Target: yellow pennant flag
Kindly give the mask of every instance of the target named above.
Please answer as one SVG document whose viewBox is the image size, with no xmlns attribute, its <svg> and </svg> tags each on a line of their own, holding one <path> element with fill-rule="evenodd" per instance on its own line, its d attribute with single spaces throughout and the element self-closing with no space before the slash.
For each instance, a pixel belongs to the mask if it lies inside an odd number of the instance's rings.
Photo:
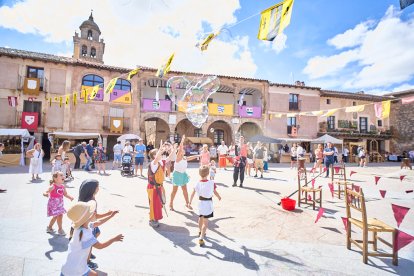
<svg viewBox="0 0 414 276">
<path fill-rule="evenodd" d="M 165 75 L 170 71 L 171 64 L 174 58 L 175 53 L 173 53 L 169 58 L 165 64 L 159 68 L 156 74 L 156 77 L 161 78 Z"/>
<path fill-rule="evenodd" d="M 219 32 L 215 33 L 212 33 L 207 36 L 201 43 L 197 44 L 197 46 L 201 49 L 199 50 L 203 51 L 207 50 L 209 43 L 221 33 Z"/>
<path fill-rule="evenodd" d="M 74 92 L 73 95 L 73 105 L 76 106 L 77 102 L 77 92 Z"/>
<path fill-rule="evenodd" d="M 127 80 L 131 80 L 131 78 L 137 74 L 139 72 L 140 68 L 137 68 L 133 70 L 128 73 Z"/>
<path fill-rule="evenodd" d="M 312 113 L 311 111 L 312 115 L 316 116 L 320 116 L 325 112 L 323 111 L 312 111 Z"/>
<path fill-rule="evenodd" d="M 59 98 L 59 107 L 62 107 L 63 98 L 61 95 Z"/>
<path fill-rule="evenodd" d="M 327 117 L 332 116 L 338 109 L 330 109 L 332 110 L 328 110 L 327 113 L 326 113 L 322 116 Z"/>
<path fill-rule="evenodd" d="M 50 96 L 49 101 L 49 106 L 52 106 L 52 98 Z"/>
<path fill-rule="evenodd" d="M 65 100 L 65 104 L 68 105 L 70 101 L 70 95 L 66 95 L 65 98 L 66 96 Z"/>
<path fill-rule="evenodd" d="M 106 94 L 111 93 L 112 93 L 113 90 L 115 86 L 118 79 L 119 78 L 113 78 L 109 83 L 105 91 Z"/>
<path fill-rule="evenodd" d="M 96 98 L 98 92 L 100 88 L 100 84 L 96 85 L 92 87 L 92 91 L 90 93 L 90 99 L 95 99 L 95 96 Z"/>
<path fill-rule="evenodd" d="M 380 103 L 375 103 L 374 105 L 374 109 L 377 117 L 381 119 L 385 119 L 389 117 L 390 113 L 391 101 L 383 101 Z"/>
<path fill-rule="evenodd" d="M 299 114 L 297 113 L 287 113 L 287 117 L 289 118 L 290 117 L 295 117 Z"/>
<path fill-rule="evenodd" d="M 54 101 L 56 102 L 60 99 L 57 97 L 58 96 L 54 97 Z"/>
<path fill-rule="evenodd" d="M 294 0 L 285 0 L 261 12 L 261 17 L 260 26 L 259 28 L 258 39 L 262 40 L 273 41 L 278 34 L 282 33 L 284 29 L 288 26 L 290 22 L 291 14 L 294 2 Z"/>
<path fill-rule="evenodd" d="M 346 113 L 355 112 L 360 112 L 364 111 L 365 105 L 359 105 L 355 106 L 347 107 L 345 110 Z"/>
</svg>

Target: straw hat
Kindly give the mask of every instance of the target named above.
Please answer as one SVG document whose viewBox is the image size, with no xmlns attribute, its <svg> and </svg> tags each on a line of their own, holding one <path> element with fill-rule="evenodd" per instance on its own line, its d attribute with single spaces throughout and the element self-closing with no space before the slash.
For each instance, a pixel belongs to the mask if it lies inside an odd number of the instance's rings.
<svg viewBox="0 0 414 276">
<path fill-rule="evenodd" d="M 91 201 L 85 202 L 78 202 L 72 206 L 70 208 L 67 213 L 67 215 L 72 222 L 72 226 L 75 228 L 79 228 L 81 226 L 93 216 L 94 216 L 96 208 L 96 202 L 92 200 Z"/>
</svg>

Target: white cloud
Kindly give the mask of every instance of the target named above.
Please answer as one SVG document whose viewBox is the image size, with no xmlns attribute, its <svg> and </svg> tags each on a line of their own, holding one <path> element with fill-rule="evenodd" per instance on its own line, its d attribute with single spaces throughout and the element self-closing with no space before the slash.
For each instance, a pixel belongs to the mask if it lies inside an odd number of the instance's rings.
<svg viewBox="0 0 414 276">
<path fill-rule="evenodd" d="M 340 49 L 348 47 L 353 47 L 362 44 L 363 40 L 368 32 L 370 27 L 372 27 L 374 23 L 373 21 L 367 21 L 357 25 L 354 29 L 350 29 L 341 34 L 339 34 L 332 38 L 327 41 L 328 44 Z"/>
<path fill-rule="evenodd" d="M 172 66 L 172 70 L 190 71 L 253 77 L 257 69 L 250 50 L 247 36 L 237 37 L 225 41 L 219 37 L 211 42 L 207 51 L 202 53 L 195 46 L 200 35 L 212 30 L 217 30 L 226 25 L 236 22 L 235 11 L 240 8 L 239 0 L 208 0 L 202 1 L 180 0 L 143 0 L 139 1 L 127 0 L 108 0 L 104 1 L 92 0 L 87 2 L 80 0 L 29 0 L 22 2 L 18 2 L 11 7 L 4 6 L 0 8 L 0 26 L 16 30 L 23 33 L 30 33 L 43 36 L 46 41 L 54 43 L 71 43 L 74 31 L 78 29 L 81 23 L 88 18 L 90 9 L 93 8 L 94 19 L 99 26 L 106 44 L 104 58 L 106 64 L 135 68 L 136 64 L 154 67 L 158 67 L 173 51 L 177 54 Z M 219 12 L 214 7 L 220 6 Z"/>
<path fill-rule="evenodd" d="M 340 85 L 340 89 L 365 90 L 374 91 L 381 88 L 385 91 L 390 87 L 404 83 L 413 82 L 414 72 L 414 35 L 414 16 L 405 21 L 401 21 L 400 14 L 393 6 L 390 6 L 383 17 L 377 24 L 373 24 L 373 21 L 369 21 L 359 24 L 354 28 L 334 37 L 327 42 L 339 49 L 347 47 L 358 46 L 351 50 L 343 51 L 330 56 L 318 56 L 310 58 L 303 72 L 308 75 L 311 79 L 316 79 L 327 80 L 347 77 L 347 80 Z M 349 38 L 349 43 L 345 40 Z"/>
<path fill-rule="evenodd" d="M 411 84 L 405 83 L 401 85 L 394 88 L 393 88 L 392 92 L 398 92 L 408 90 L 414 89 L 414 84 Z"/>
<path fill-rule="evenodd" d="M 278 54 L 286 48 L 287 48 L 286 41 L 287 41 L 287 37 L 284 33 L 280 33 L 282 34 L 277 35 L 275 39 L 272 41 L 261 41 L 260 45 L 263 46 L 266 51 L 272 50 L 273 51 L 277 54 Z"/>
</svg>

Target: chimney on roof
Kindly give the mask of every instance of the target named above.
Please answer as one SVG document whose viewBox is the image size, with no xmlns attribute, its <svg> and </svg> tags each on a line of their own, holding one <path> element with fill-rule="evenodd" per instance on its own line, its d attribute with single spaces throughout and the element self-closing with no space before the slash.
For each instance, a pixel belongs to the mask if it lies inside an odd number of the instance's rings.
<svg viewBox="0 0 414 276">
<path fill-rule="evenodd" d="M 296 81 L 295 84 L 297 86 L 305 86 L 305 83 L 302 81 Z"/>
</svg>

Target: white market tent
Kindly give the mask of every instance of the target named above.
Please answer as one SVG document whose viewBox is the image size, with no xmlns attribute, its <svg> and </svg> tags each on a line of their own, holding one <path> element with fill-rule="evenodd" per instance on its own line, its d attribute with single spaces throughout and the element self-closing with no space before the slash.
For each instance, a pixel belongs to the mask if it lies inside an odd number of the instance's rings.
<svg viewBox="0 0 414 276">
<path fill-rule="evenodd" d="M 0 136 L 9 136 L 14 137 L 18 136 L 23 138 L 27 138 L 32 137 L 27 129 L 0 129 Z"/>
<path fill-rule="evenodd" d="M 20 165 L 23 166 L 25 165 L 24 158 L 24 149 L 23 138 L 30 138 L 32 137 L 27 129 L 0 129 L 0 138 L 1 136 L 14 137 L 21 137 L 21 150 Z"/>
<path fill-rule="evenodd" d="M 124 134 L 117 138 L 117 141 L 122 141 L 137 140 L 141 139 L 141 137 L 137 135 L 133 134 Z"/>
<path fill-rule="evenodd" d="M 326 134 L 322 136 L 318 138 L 317 138 L 310 143 L 316 143 L 325 144 L 329 142 L 333 144 L 343 144 L 343 140 L 339 139 L 338 139 L 327 134 Z"/>
</svg>

